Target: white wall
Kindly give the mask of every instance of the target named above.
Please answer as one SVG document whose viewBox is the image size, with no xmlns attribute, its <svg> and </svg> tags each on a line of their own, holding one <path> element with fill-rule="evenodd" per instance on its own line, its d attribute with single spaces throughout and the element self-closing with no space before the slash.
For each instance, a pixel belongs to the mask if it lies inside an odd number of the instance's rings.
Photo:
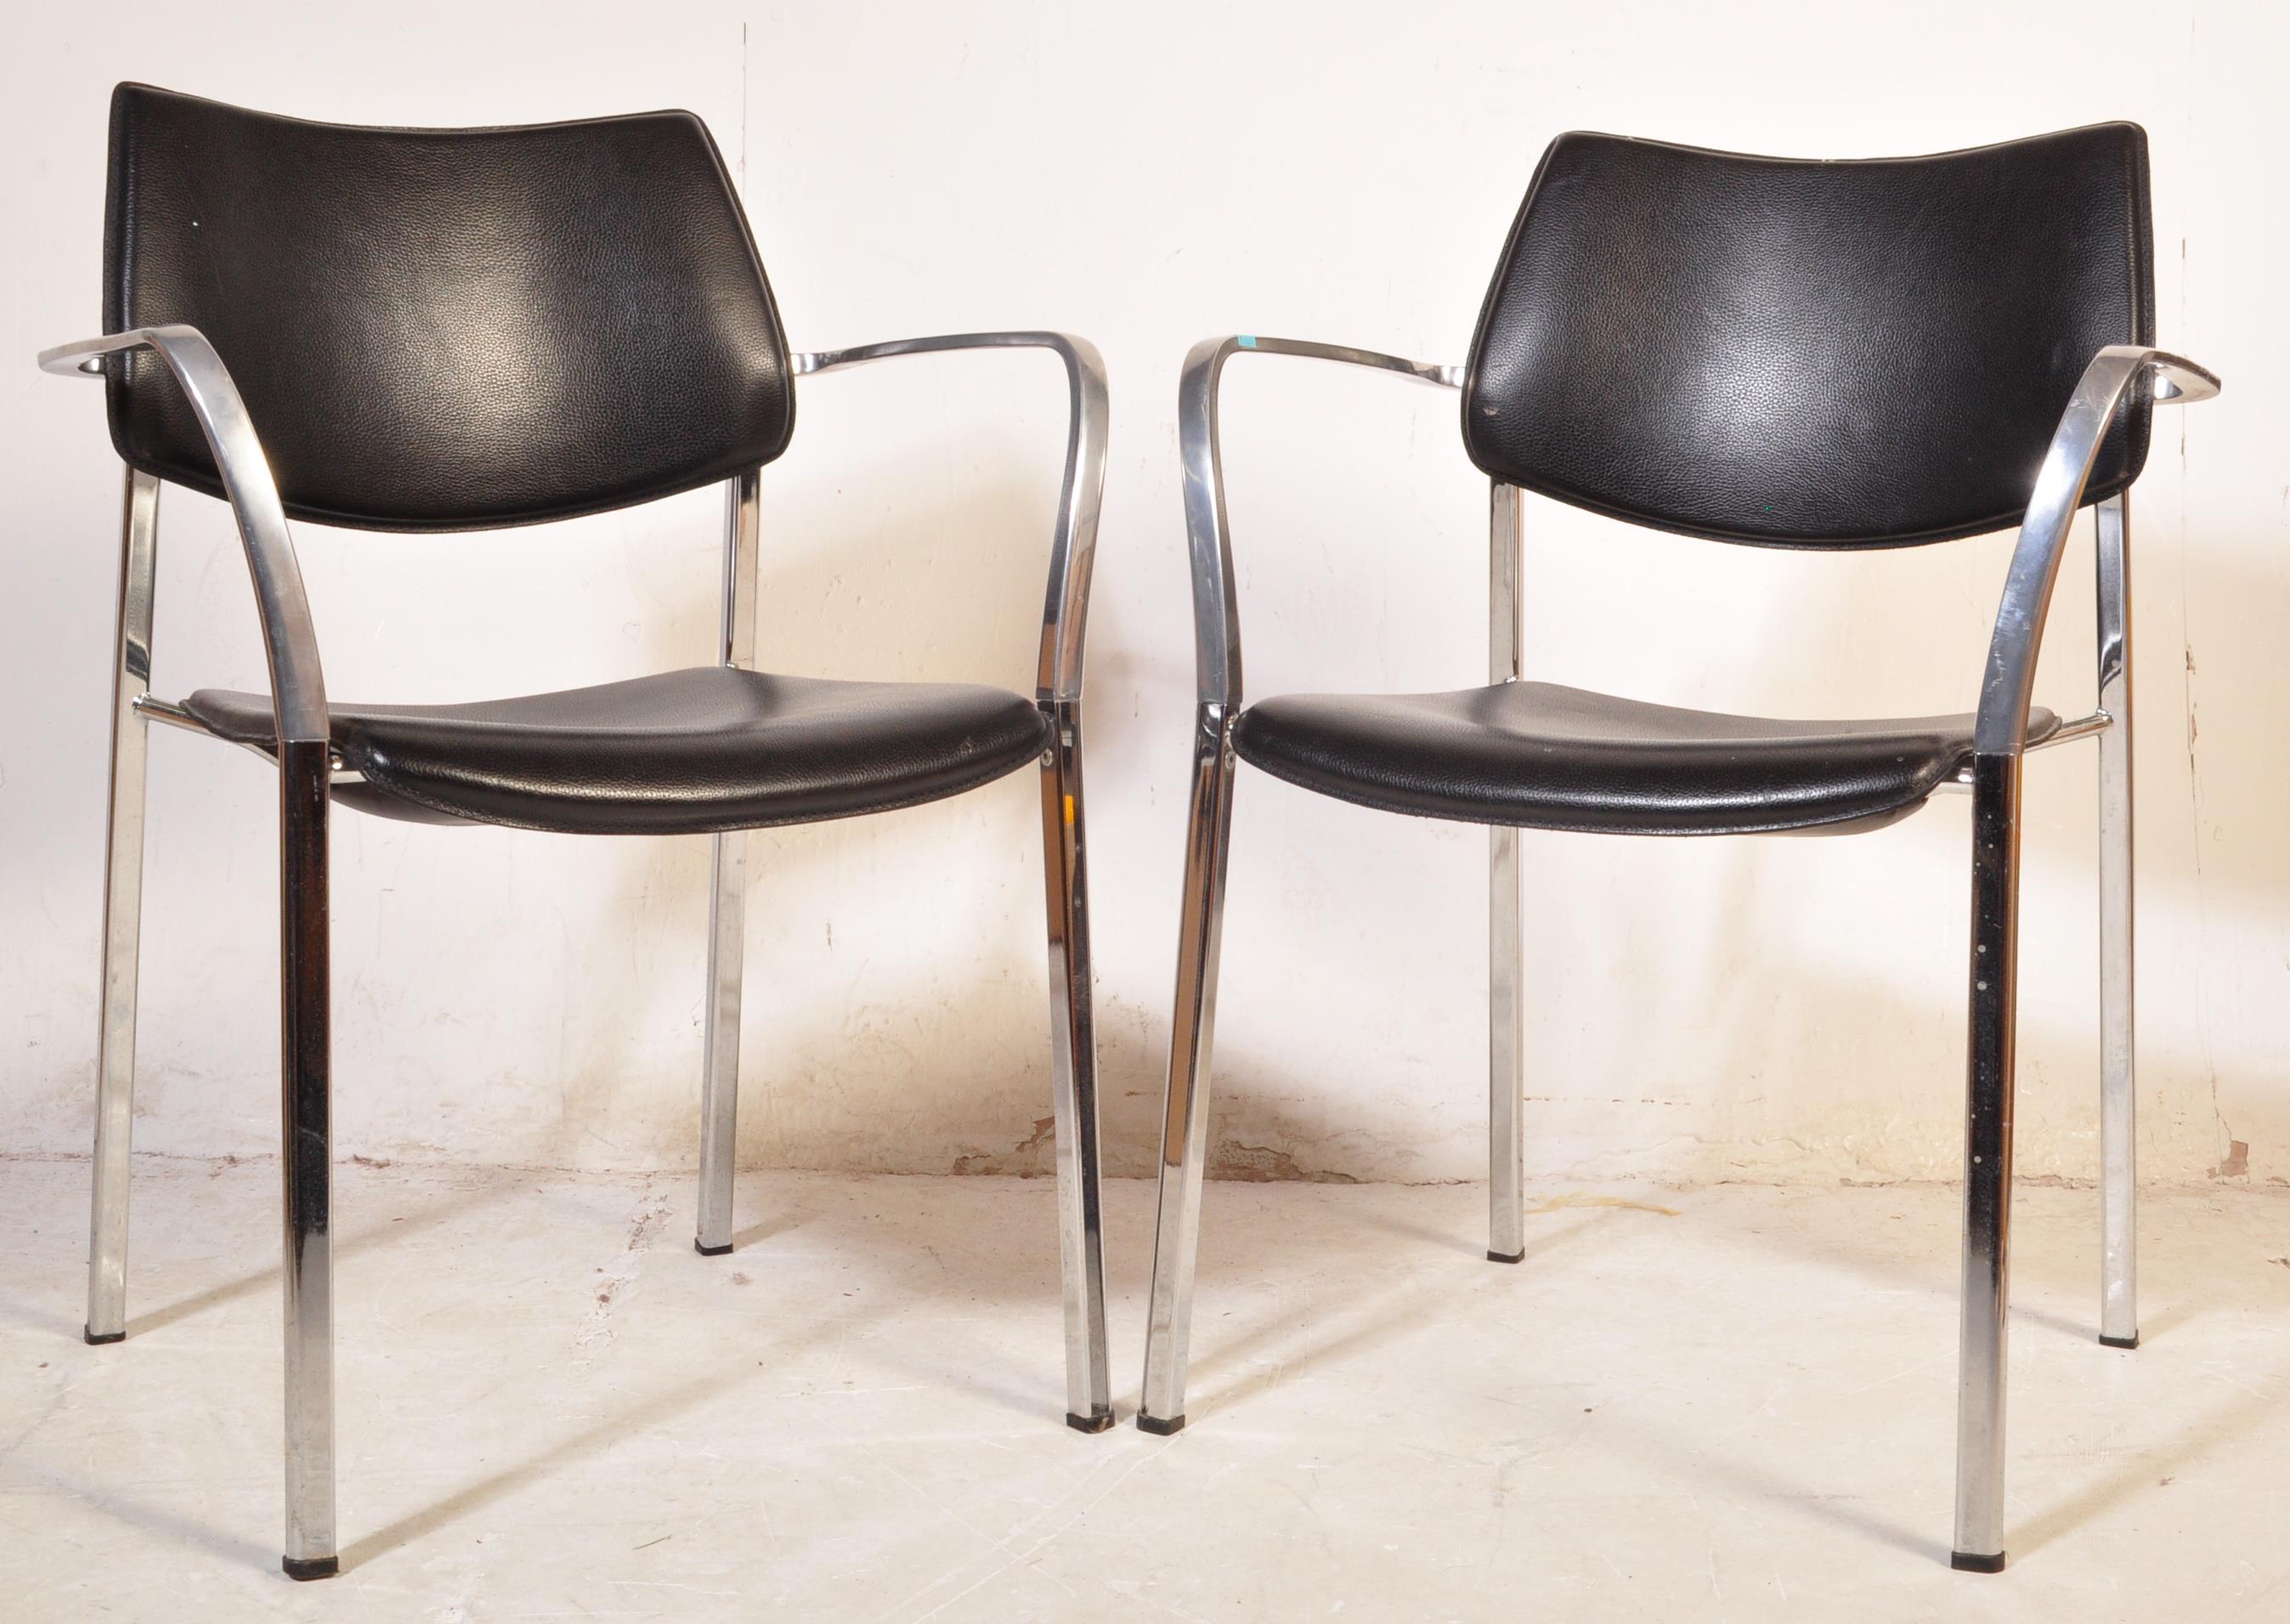
<svg viewBox="0 0 2290 1624">
<path fill-rule="evenodd" d="M 2290 1175 L 2290 849 L 2282 814 L 2290 692 L 2290 341 L 2280 316 L 2283 11 L 2261 4 L 1748 5 L 854 5 L 18 7 L 0 72 L 0 216 L 13 223 L 0 324 L 0 434 L 11 463 L 0 572 L 0 1148 L 44 1154 L 84 1148 L 92 1068 L 116 479 L 97 391 L 36 374 L 33 350 L 96 328 L 106 92 L 124 77 L 318 119 L 412 124 L 504 123 L 681 105 L 705 116 L 733 164 L 797 347 L 994 325 L 1063 325 L 1095 337 L 1111 364 L 1115 435 L 1089 661 L 1099 1012 L 1112 1167 L 1146 1168 L 1165 1058 L 1192 665 L 1172 420 L 1177 362 L 1196 337 L 1245 328 L 1461 360 L 1491 263 L 1542 144 L 1573 126 L 1786 155 L 1924 152 L 2124 116 L 2152 132 L 2161 335 L 2227 376 L 2223 400 L 2163 423 L 2136 503 L 2142 1156 L 2157 1178 L 2206 1178 L 2244 1141 L 2251 1179 Z M 1532 1170 L 1536 1176 L 1945 1177 L 1959 1154 L 1967 805 L 1952 799 L 1862 839 L 1653 843 L 1528 835 Z M 336 863 L 338 1143 L 346 1154 L 603 1166 L 689 1163 L 694 1149 L 706 844 L 424 828 L 341 815 Z M 948 804 L 756 838 L 741 1151 L 753 1164 L 901 1170 L 1025 1169 L 1049 1106 L 1031 774 Z M 1229 1168 L 1405 1179 L 1469 1178 L 1483 1164 L 1484 837 L 1475 829 L 1373 816 L 1247 774 L 1240 789 L 1213 1117 Z M 1064 409 L 1054 362 L 1040 355 L 920 361 L 805 385 L 793 451 L 767 474 L 764 659 L 793 672 L 1027 682 Z M 1538 501 L 1529 504 L 1529 672 L 1667 701 L 1792 714 L 1908 714 L 1970 706 L 2006 542 L 1836 559 L 1647 536 Z M 1302 364 L 1242 361 L 1229 372 L 1227 450 L 1252 688 L 1462 686 L 1482 672 L 1485 486 L 1459 451 L 1453 397 Z M 710 495 L 505 540 L 297 533 L 338 697 L 483 697 L 702 661 L 714 628 L 717 501 Z M 275 1140 L 274 840 L 268 772 L 246 755 L 163 731 L 154 745 L 138 1145 L 175 1154 L 258 1153 Z M 2064 750 L 2030 767 L 2020 1151 L 2030 1173 L 2089 1174 L 2095 1151 L 2092 762 Z M 176 491 L 165 501 L 156 662 L 159 692 L 263 683 L 244 569 L 219 506 Z M 2065 711 L 2087 706 L 2092 651 L 2087 538 L 2070 557 L 2037 697 Z"/>
</svg>

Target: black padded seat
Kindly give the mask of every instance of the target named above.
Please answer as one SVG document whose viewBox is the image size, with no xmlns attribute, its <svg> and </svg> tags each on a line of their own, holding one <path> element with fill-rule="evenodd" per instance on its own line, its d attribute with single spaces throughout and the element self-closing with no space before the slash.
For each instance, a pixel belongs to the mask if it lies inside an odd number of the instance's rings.
<svg viewBox="0 0 2290 1624">
<path fill-rule="evenodd" d="M 1972 756 L 1973 716 L 1846 721 L 1770 720 L 1672 708 L 1549 684 L 1521 682 L 1450 692 L 1401 695 L 1286 695 L 1249 708 L 1233 727 L 1236 753 L 1260 769 L 1301 787 L 1379 810 L 1491 825 L 1637 835 L 1712 835 L 1876 827 L 1912 812 Z M 2028 741 L 2047 738 L 2060 724 L 2051 711 L 2030 708 Z"/>
<path fill-rule="evenodd" d="M 990 782 L 1036 759 L 1051 742 L 1049 722 L 1033 702 L 1008 691 L 974 684 L 840 682 L 701 667 L 564 692 L 472 703 L 429 706 L 333 705 L 330 729 L 335 750 L 380 793 L 345 788 L 336 796 L 362 810 L 424 820 L 449 819 L 572 834 L 708 833 L 827 820 L 923 804 Z M 268 749 L 276 737 L 269 696 L 203 689 L 184 708 L 220 737 Z"/>
</svg>

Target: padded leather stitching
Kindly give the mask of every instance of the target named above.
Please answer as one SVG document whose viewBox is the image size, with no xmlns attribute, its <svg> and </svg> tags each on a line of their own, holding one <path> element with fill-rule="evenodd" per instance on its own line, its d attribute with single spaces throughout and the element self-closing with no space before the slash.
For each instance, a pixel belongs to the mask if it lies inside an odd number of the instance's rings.
<svg viewBox="0 0 2290 1624">
<path fill-rule="evenodd" d="M 1971 716 L 1825 723 L 1744 717 L 1659 706 L 1546 684 L 1521 683 L 1429 695 L 1283 695 L 1245 710 L 1233 728 L 1236 753 L 1259 769 L 1302 788 L 1380 811 L 1467 822 L 1584 833 L 1691 836 L 1861 830 L 1908 816 L 1971 756 Z M 2031 708 L 2028 738 L 2037 743 L 2057 731 L 2058 716 L 2041 707 Z"/>
<path fill-rule="evenodd" d="M 1237 751 L 1256 770 L 1297 788 L 1373 811 L 1431 820 L 1463 822 L 1492 828 L 1521 828 L 1556 833 L 1698 838 L 1735 835 L 1786 835 L 1816 833 L 1830 830 L 1858 832 L 1886 827 L 1920 810 L 1940 781 L 1911 801 L 1831 819 L 1704 827 L 1621 828 L 1613 824 L 1539 816 L 1533 820 L 1496 821 L 1458 812 L 1447 813 L 1352 787 L 1339 790 L 1309 778 L 1298 769 L 1278 758 Z"/>
<path fill-rule="evenodd" d="M 1037 758 L 1051 741 L 1050 724 L 1035 702 L 1006 691 L 973 684 L 858 683 L 784 676 L 709 667 L 562 692 L 456 706 L 334 706 L 331 723 L 335 748 L 378 791 L 413 807 L 468 821 L 569 833 L 701 833 L 812 822 L 922 804 L 992 782 Z M 266 695 L 200 690 L 185 707 L 220 737 L 268 749 L 274 733 Z"/>
<path fill-rule="evenodd" d="M 364 757 L 366 781 L 400 800 L 447 816 L 458 822 L 541 832 L 597 834 L 629 833 L 659 835 L 727 833 L 749 829 L 798 826 L 908 809 L 949 798 L 1000 780 L 1028 765 L 1050 742 L 1050 730 L 1045 717 L 1040 746 L 1026 754 L 984 763 L 976 775 L 958 780 L 937 780 L 930 789 L 900 798 L 877 800 L 831 812 L 793 812 L 778 816 L 718 820 L 699 819 L 678 821 L 672 826 L 629 830 L 591 828 L 568 829 L 559 822 L 517 820 L 461 808 L 424 795 L 417 786 L 390 774 L 386 759 L 370 755 Z M 374 815 L 386 815 L 371 807 L 363 809 Z"/>
</svg>

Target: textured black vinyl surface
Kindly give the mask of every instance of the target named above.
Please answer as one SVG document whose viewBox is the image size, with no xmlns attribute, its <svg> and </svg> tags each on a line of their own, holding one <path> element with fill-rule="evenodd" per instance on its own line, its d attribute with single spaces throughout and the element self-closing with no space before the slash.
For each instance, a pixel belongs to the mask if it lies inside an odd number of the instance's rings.
<svg viewBox="0 0 2290 1624">
<path fill-rule="evenodd" d="M 573 833 L 654 834 L 709 832 L 833 819 L 929 802 L 997 780 L 1035 759 L 1050 743 L 1050 725 L 1034 702 L 1003 690 L 970 684 L 843 682 L 702 667 L 588 688 L 469 704 L 428 706 L 332 706 L 332 740 L 346 764 L 419 819 L 423 811 L 473 821 Z M 203 689 L 185 707 L 222 737 L 268 748 L 276 735 L 268 696 Z M 383 797 L 361 792 L 355 804 L 387 814 Z"/>
<path fill-rule="evenodd" d="M 1462 420 L 1469 454 L 1489 475 L 1549 496 L 1653 527 L 1735 541 L 1790 546 L 1912 544 L 2009 528 L 2020 521 L 2049 439 L 2084 368 L 2102 346 L 2154 341 L 2147 142 L 2139 126 L 2118 122 L 1928 157 L 1848 162 L 1774 160 L 1577 132 L 1559 136 L 1543 156 L 1488 292 L 1471 350 Z M 2135 479 L 2147 452 L 2149 406 L 2128 402 L 2094 470 L 2085 500 L 2112 496 Z"/>
<path fill-rule="evenodd" d="M 740 206 L 707 129 L 690 113 L 665 112 L 516 129 L 412 130 L 349 127 L 270 116 L 134 84 L 114 92 L 105 243 L 105 331 L 185 322 L 212 340 L 244 397 L 291 516 L 345 525 L 413 531 L 501 527 L 608 509 L 710 483 L 779 456 L 793 428 L 793 383 L 781 325 Z M 164 365 L 148 356 L 109 361 L 109 425 L 120 456 L 145 472 L 220 495 L 213 463 L 187 402 Z"/>
<path fill-rule="evenodd" d="M 1235 723 L 1234 746 L 1240 757 L 1281 779 L 1337 798 L 1383 810 L 1482 824 L 1637 835 L 1763 833 L 1879 823 L 1913 811 L 1972 756 L 1971 715 L 1892 720 L 1803 721 L 1755 718 L 1671 708 L 1547 684 L 1525 682 L 1443 693 L 1389 695 L 1288 695 L 1261 701 Z M 2034 743 L 2057 728 L 2053 712 L 2031 708 L 2027 736 Z"/>
</svg>

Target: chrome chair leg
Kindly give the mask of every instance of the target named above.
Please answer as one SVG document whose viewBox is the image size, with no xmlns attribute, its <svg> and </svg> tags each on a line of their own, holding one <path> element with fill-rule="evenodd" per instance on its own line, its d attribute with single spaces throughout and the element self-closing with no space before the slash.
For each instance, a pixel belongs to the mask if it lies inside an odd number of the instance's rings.
<svg viewBox="0 0 2290 1624">
<path fill-rule="evenodd" d="M 1489 1140 L 1490 1261 L 1520 1262 L 1525 1253 L 1523 1109 L 1522 914 L 1518 863 L 1518 831 L 1502 827 L 1490 830 L 1489 998 Z"/>
<path fill-rule="evenodd" d="M 2009 1243 L 2012 1188 L 2021 756 L 1983 754 L 1974 756 L 1973 915 L 1956 1508 L 1952 1566 L 1966 1571 L 1998 1572 L 2004 1567 L 2004 1507 Z"/>
<path fill-rule="evenodd" d="M 131 468 L 125 475 L 113 709 L 96 1114 L 85 1340 L 92 1345 L 120 1341 L 125 1335 L 124 1281 L 129 1217 L 130 1168 L 140 940 L 148 729 L 134 704 L 148 692 L 156 580 L 156 545 L 160 480 Z"/>
<path fill-rule="evenodd" d="M 282 1155 L 284 1232 L 285 1540 L 283 1568 L 298 1580 L 327 1577 L 337 1572 L 331 1209 L 329 891 L 328 866 L 329 747 L 323 741 L 288 741 L 280 747 L 283 1055 Z"/>
<path fill-rule="evenodd" d="M 1086 847 L 1079 706 L 1071 700 L 1044 700 L 1041 707 L 1053 725 L 1053 740 L 1042 765 L 1041 784 L 1052 1020 L 1053 1092 L 1069 1425 L 1083 1432 L 1102 1432 L 1113 1425 L 1107 1348 L 1099 1121 L 1086 880 Z"/>
<path fill-rule="evenodd" d="M 2102 1343 L 2123 1348 L 2137 1348 L 2135 1201 L 2136 1197 L 2133 716 L 2127 493 L 2101 504 L 2097 509 L 2098 705 L 2112 723 L 2099 737 L 2099 845 L 2102 1207 Z"/>
<path fill-rule="evenodd" d="M 737 831 L 713 836 L 707 1016 L 703 1044 L 700 1214 L 695 1247 L 702 1255 L 716 1256 L 732 1252 L 741 1012 L 743 971 L 746 832 Z"/>
<path fill-rule="evenodd" d="M 1215 997 L 1236 764 L 1231 747 L 1228 707 L 1208 703 L 1199 707 L 1189 820 L 1175 1001 L 1158 1181 L 1157 1220 L 1139 1428 L 1166 1436 L 1181 1429 L 1203 1176 L 1206 1159 L 1207 1107 Z"/>
<path fill-rule="evenodd" d="M 1517 829 L 1496 827 L 1490 831 L 1489 1001 L 1490 1261 L 1517 1263 L 1524 1257 L 1522 922 Z M 1497 480 L 1490 487 L 1489 683 L 1512 683 L 1523 677 L 1521 575 L 1521 491 Z"/>
<path fill-rule="evenodd" d="M 704 1256 L 723 1255 L 732 1252 L 741 1004 L 743 977 L 746 831 L 715 835 L 711 852 L 710 931 L 701 1105 L 700 1206 L 694 1248 Z M 742 470 L 725 481 L 718 660 L 728 668 L 754 668 L 760 544 L 760 467 Z"/>
</svg>

